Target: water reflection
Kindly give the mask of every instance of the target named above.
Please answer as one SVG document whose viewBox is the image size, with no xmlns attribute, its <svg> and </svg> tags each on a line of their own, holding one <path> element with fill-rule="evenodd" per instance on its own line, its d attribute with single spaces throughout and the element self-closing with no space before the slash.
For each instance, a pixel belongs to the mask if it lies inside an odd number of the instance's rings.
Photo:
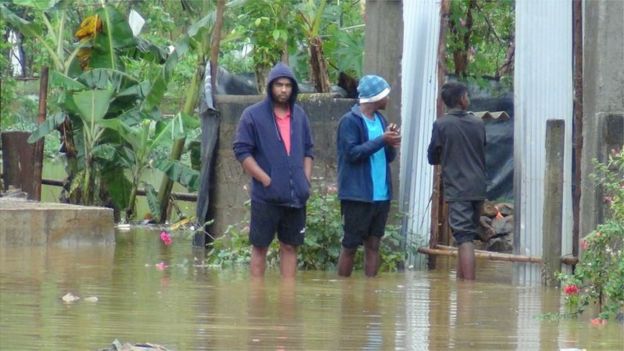
<svg viewBox="0 0 624 351">
<path fill-rule="evenodd" d="M 282 281 L 277 271 L 269 271 L 263 280 L 250 281 L 245 267 L 232 270 L 211 269 L 199 264 L 202 258 L 190 249 L 190 241 L 181 236 L 174 237 L 173 246 L 162 246 L 157 231 L 137 229 L 129 232 L 117 233 L 117 246 L 69 248 L 50 247 L 16 248 L 0 247 L 0 350 L 97 350 L 108 346 L 116 338 L 124 342 L 152 342 L 177 350 L 549 350 L 578 347 L 594 350 L 620 350 L 624 344 L 622 327 L 614 323 L 601 327 L 591 327 L 588 318 L 558 322 L 540 321 L 536 317 L 545 312 L 557 312 L 560 307 L 560 292 L 555 289 L 515 286 L 511 282 L 511 265 L 480 261 L 477 282 L 456 282 L 452 260 L 438 259 L 440 270 L 384 274 L 369 280 L 357 274 L 348 279 L 337 279 L 335 272 L 301 272 L 295 281 Z M 67 292 L 82 296 L 81 300 L 71 304 L 63 303 L 60 298 Z M 87 296 L 98 296 L 98 303 L 84 301 Z M 168 266 L 161 271 L 154 266 L 161 262 Z"/>
</svg>

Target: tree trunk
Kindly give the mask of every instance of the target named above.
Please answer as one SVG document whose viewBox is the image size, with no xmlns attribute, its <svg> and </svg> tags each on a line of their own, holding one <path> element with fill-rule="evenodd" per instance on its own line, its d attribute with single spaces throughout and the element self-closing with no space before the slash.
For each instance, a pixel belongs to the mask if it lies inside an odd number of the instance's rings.
<svg viewBox="0 0 624 351">
<path fill-rule="evenodd" d="M 465 23 L 462 25 L 451 21 L 452 31 L 457 32 L 456 26 L 461 25 L 464 29 L 464 33 L 462 39 L 463 44 L 462 49 L 458 50 L 453 53 L 454 62 L 455 66 L 455 74 L 459 77 L 465 77 L 469 61 L 470 42 L 470 38 L 472 34 L 473 19 L 472 14 L 473 9 L 476 7 L 476 0 L 469 0 L 466 16 Z"/>
<path fill-rule="evenodd" d="M 270 72 L 271 67 L 265 66 L 256 66 L 255 71 L 256 78 L 257 90 L 259 94 L 263 95 L 267 93 L 267 86 L 268 82 L 267 81 L 269 72 Z"/>
<path fill-rule="evenodd" d="M 322 93 L 326 93 L 330 92 L 331 88 L 327 70 L 327 65 L 323 53 L 322 44 L 322 40 L 318 35 L 309 39 L 310 65 L 311 78 L 317 92 Z"/>
</svg>

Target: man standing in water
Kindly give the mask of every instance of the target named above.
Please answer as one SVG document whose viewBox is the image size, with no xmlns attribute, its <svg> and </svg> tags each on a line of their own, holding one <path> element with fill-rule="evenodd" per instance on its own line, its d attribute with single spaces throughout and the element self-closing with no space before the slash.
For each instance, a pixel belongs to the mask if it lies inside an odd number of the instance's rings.
<svg viewBox="0 0 624 351">
<path fill-rule="evenodd" d="M 347 277 L 351 275 L 357 248 L 363 244 L 365 253 L 365 274 L 369 277 L 376 276 L 380 263 L 379 247 L 381 238 L 384 234 L 392 197 L 390 164 L 396 156 L 396 149 L 400 143 L 401 137 L 397 126 L 389 123 L 379 111 L 386 108 L 390 86 L 383 78 L 375 75 L 366 75 L 360 79 L 358 86 L 359 105 L 355 105 L 340 119 L 337 135 L 338 169 L 338 196 L 341 201 L 341 208 L 344 234 L 338 264 L 338 275 Z"/>
<path fill-rule="evenodd" d="M 278 62 L 270 72 L 268 79 L 267 98 L 246 108 L 243 112 L 238 125 L 233 147 L 234 152 L 246 173 L 251 176 L 251 217 L 249 238 L 252 245 L 250 268 L 252 277 L 263 277 L 265 270 L 268 249 L 277 231 L 280 248 L 280 273 L 283 278 L 294 278 L 297 270 L 297 247 L 304 242 L 306 215 L 306 202 L 310 193 L 311 176 L 313 161 L 313 143 L 307 115 L 296 102 L 299 89 L 293 73 L 287 65 Z"/>
<path fill-rule="evenodd" d="M 486 192 L 485 153 L 486 135 L 483 121 L 467 111 L 470 102 L 468 96 L 467 88 L 463 84 L 451 82 L 443 85 L 441 91 L 441 96 L 448 110 L 446 114 L 434 122 L 431 140 L 428 149 L 428 160 L 431 165 L 441 165 L 442 171 L 443 194 L 449 209 L 449 224 L 458 247 L 457 274 L 458 279 L 475 280 L 475 257 L 473 240 L 478 237 L 480 214 Z"/>
</svg>

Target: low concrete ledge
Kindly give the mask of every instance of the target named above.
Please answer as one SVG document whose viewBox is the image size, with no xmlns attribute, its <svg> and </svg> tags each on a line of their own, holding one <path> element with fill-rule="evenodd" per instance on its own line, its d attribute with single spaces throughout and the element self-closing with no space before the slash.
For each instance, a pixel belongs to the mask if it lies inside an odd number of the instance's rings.
<svg viewBox="0 0 624 351">
<path fill-rule="evenodd" d="M 115 243 L 114 221 L 112 209 L 99 207 L 91 207 L 57 203 L 43 203 L 11 198 L 0 198 L 0 246 L 57 245 L 55 244 L 70 246 L 105 244 L 110 246 Z"/>
</svg>

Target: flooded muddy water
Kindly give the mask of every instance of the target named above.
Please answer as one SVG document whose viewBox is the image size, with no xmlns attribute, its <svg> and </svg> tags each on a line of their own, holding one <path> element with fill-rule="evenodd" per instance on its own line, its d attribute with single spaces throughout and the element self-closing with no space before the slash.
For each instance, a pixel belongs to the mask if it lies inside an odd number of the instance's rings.
<svg viewBox="0 0 624 351">
<path fill-rule="evenodd" d="M 173 245 L 166 247 L 161 243 L 158 231 L 139 228 L 117 233 L 116 246 L 68 248 L 58 247 L 0 247 L 0 350 L 97 350 L 109 347 L 115 338 L 123 342 L 148 342 L 161 345 L 173 350 L 556 350 L 568 348 L 595 350 L 624 350 L 624 328 L 615 322 L 599 327 L 592 326 L 587 315 L 580 319 L 552 321 L 537 318 L 544 313 L 560 311 L 561 305 L 560 290 L 551 288 L 515 286 L 510 282 L 511 263 L 480 261 L 475 283 L 457 282 L 454 276 L 452 259 L 439 258 L 439 268 L 434 271 L 411 271 L 396 273 L 381 273 L 377 278 L 367 279 L 357 270 L 350 279 L 339 279 L 334 272 L 300 272 L 295 282 L 281 282 L 277 271 L 269 271 L 263 281 L 250 281 L 246 267 L 225 270 L 203 266 L 201 257 L 195 257 L 189 239 L 174 235 Z M 68 292 L 81 299 L 66 303 L 61 299 Z"/>
</svg>

